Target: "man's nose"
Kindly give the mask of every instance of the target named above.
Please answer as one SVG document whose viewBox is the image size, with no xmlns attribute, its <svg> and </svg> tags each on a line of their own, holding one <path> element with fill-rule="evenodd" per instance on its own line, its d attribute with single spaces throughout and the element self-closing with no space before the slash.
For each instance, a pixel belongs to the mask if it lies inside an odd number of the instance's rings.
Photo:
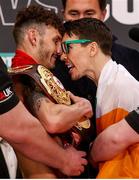
<svg viewBox="0 0 139 180">
<path fill-rule="evenodd" d="M 79 20 L 80 19 L 85 17 L 83 13 L 82 12 L 79 16 Z"/>
<path fill-rule="evenodd" d="M 63 52 L 62 51 L 61 57 L 61 61 L 66 61 L 67 59 L 67 55 Z"/>
<path fill-rule="evenodd" d="M 57 53 L 58 55 L 62 55 L 62 51 L 61 44 L 60 44 L 58 45 L 57 46 Z"/>
</svg>

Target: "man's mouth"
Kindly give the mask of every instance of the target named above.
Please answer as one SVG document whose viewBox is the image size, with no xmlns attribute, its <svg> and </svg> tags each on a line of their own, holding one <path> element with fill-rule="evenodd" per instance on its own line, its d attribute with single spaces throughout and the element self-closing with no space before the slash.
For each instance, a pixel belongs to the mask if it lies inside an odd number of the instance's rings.
<svg viewBox="0 0 139 180">
<path fill-rule="evenodd" d="M 59 57 L 55 54 L 54 53 L 51 57 L 51 63 L 55 65 L 56 59 Z"/>
<path fill-rule="evenodd" d="M 67 62 L 65 63 L 69 70 L 70 72 L 72 68 L 73 69 L 75 66 L 70 62 Z"/>
<path fill-rule="evenodd" d="M 72 64 L 67 64 L 68 69 L 71 69 L 72 68 Z"/>
<path fill-rule="evenodd" d="M 56 55 L 55 53 L 52 57 L 55 59 L 59 58 L 58 57 L 57 53 Z"/>
</svg>

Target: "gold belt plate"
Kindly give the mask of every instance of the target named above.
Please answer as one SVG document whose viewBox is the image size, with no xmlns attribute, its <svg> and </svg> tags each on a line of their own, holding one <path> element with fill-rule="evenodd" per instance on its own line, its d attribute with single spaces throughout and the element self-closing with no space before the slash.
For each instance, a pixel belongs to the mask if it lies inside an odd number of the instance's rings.
<svg viewBox="0 0 139 180">
<path fill-rule="evenodd" d="M 64 88 L 62 84 L 48 69 L 41 65 L 38 65 L 37 70 L 40 76 L 40 80 L 43 85 L 46 89 L 50 96 L 52 96 L 55 101 L 59 104 L 71 105 L 71 101 L 68 93 Z"/>
<path fill-rule="evenodd" d="M 40 80 L 43 85 L 46 89 L 49 94 L 50 95 L 54 98 L 57 103 L 60 104 L 71 105 L 71 101 L 69 95 L 62 84 L 48 69 L 41 65 L 39 65 L 37 69 L 38 72 L 41 77 Z M 75 126 L 77 129 L 82 130 L 82 128 L 86 129 L 90 128 L 91 124 L 89 119 L 84 119 L 86 120 L 80 120 L 82 121 L 78 122 L 77 123 Z"/>
</svg>

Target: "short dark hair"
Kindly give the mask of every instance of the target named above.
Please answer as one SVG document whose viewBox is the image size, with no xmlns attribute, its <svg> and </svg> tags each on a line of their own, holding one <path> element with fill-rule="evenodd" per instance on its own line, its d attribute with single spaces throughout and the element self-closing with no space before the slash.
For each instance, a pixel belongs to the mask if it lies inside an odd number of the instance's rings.
<svg viewBox="0 0 139 180">
<path fill-rule="evenodd" d="M 100 8 L 102 11 L 105 10 L 107 2 L 107 0 L 98 0 Z M 66 7 L 67 0 L 62 0 L 63 8 L 64 10 Z"/>
<path fill-rule="evenodd" d="M 20 43 L 24 35 L 23 30 L 25 28 L 27 28 L 33 25 L 37 27 L 41 32 L 41 27 L 42 24 L 47 25 L 49 25 L 57 29 L 62 35 L 63 29 L 62 21 L 55 13 L 55 12 L 48 10 L 44 9 L 42 6 L 36 5 L 32 5 L 26 8 L 25 8 L 18 12 L 13 30 L 13 34 L 15 41 L 17 44 Z"/>
<path fill-rule="evenodd" d="M 111 55 L 112 39 L 112 34 L 110 30 L 102 21 L 95 18 L 84 18 L 76 20 L 72 21 L 69 21 L 64 24 L 65 29 L 65 33 L 69 35 L 67 36 L 73 37 L 71 36 L 75 35 L 80 39 L 86 39 L 91 40 L 97 43 L 100 48 L 105 55 Z M 87 44 L 82 44 L 82 46 L 85 45 Z"/>
</svg>

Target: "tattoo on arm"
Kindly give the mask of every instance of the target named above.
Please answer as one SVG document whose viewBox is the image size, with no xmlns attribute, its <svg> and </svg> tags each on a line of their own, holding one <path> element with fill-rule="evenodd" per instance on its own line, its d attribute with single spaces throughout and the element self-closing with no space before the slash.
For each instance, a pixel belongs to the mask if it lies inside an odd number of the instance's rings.
<svg viewBox="0 0 139 180">
<path fill-rule="evenodd" d="M 39 110 L 41 105 L 41 103 L 44 97 L 42 94 L 38 93 L 34 93 L 34 96 L 32 97 L 32 101 L 35 113 L 36 111 L 36 114 Z"/>
<path fill-rule="evenodd" d="M 42 92 L 37 92 L 33 91 L 35 92 L 30 93 L 26 100 L 26 103 L 27 107 L 33 115 L 37 117 L 37 115 L 41 106 L 41 104 L 42 102 L 45 97 L 46 96 L 41 93 Z"/>
</svg>

